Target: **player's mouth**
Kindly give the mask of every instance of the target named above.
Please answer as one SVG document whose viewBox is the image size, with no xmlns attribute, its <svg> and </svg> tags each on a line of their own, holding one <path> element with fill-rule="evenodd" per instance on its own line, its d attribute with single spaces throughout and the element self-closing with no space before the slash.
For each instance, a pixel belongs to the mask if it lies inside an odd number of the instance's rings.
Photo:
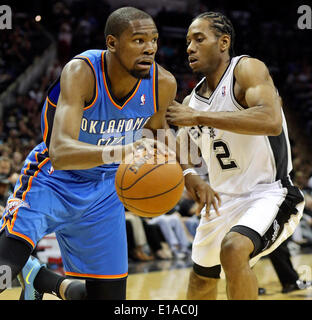
<svg viewBox="0 0 312 320">
<path fill-rule="evenodd" d="M 139 68 L 143 70 L 143 69 L 146 70 L 150 69 L 153 63 L 153 60 L 142 60 L 138 62 L 137 65 Z"/>
<path fill-rule="evenodd" d="M 195 63 L 198 63 L 198 59 L 193 56 L 189 56 L 188 60 L 189 62 L 189 64 L 191 67 L 197 64 Z"/>
</svg>

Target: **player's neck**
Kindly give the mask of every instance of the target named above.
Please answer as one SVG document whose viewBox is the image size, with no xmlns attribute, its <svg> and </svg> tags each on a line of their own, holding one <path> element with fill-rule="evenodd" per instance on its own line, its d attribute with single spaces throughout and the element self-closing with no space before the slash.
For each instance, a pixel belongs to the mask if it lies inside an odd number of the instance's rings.
<svg viewBox="0 0 312 320">
<path fill-rule="evenodd" d="M 139 80 L 130 75 L 128 71 L 124 69 L 116 59 L 111 55 L 107 54 L 106 57 L 107 74 L 109 78 L 111 89 L 113 93 L 116 98 L 120 99 L 124 97 L 131 91 L 138 81 Z"/>
<path fill-rule="evenodd" d="M 206 82 L 207 89 L 211 91 L 215 90 L 231 61 L 231 58 L 227 57 L 225 58 L 220 60 L 219 64 L 216 66 L 214 70 L 211 70 L 205 74 Z"/>
</svg>

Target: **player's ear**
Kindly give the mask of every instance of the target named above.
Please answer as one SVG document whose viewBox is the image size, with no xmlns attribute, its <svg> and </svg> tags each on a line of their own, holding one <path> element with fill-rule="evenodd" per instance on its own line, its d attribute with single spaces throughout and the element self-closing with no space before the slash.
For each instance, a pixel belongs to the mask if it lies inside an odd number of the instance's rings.
<svg viewBox="0 0 312 320">
<path fill-rule="evenodd" d="M 116 50 L 117 38 L 112 35 L 108 35 L 106 39 L 106 45 L 108 50 L 112 52 L 115 52 Z"/>
<path fill-rule="evenodd" d="M 229 35 L 223 34 L 225 35 L 222 35 L 219 39 L 220 49 L 222 53 L 227 50 L 229 49 L 231 41 L 231 39 Z"/>
</svg>

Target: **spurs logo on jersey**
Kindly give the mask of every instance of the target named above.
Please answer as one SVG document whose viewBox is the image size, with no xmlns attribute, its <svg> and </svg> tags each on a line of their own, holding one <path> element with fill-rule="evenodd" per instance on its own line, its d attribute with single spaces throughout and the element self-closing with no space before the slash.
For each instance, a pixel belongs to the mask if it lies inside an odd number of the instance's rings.
<svg viewBox="0 0 312 320">
<path fill-rule="evenodd" d="M 271 183 L 288 175 L 292 168 L 289 143 L 286 122 L 283 114 L 283 132 L 278 136 L 271 137 L 265 136 L 243 135 L 208 127 L 200 126 L 193 127 L 188 129 L 191 139 L 198 145 L 201 150 L 202 155 L 208 167 L 210 183 L 216 191 L 237 194 L 243 193 L 251 191 L 256 184 L 267 183 Z M 205 80 L 205 77 L 198 83 L 191 94 L 189 106 L 197 110 L 203 111 L 228 112 L 239 111 L 244 109 L 236 100 L 234 96 L 234 68 L 243 56 L 233 57 L 218 85 L 209 98 L 206 98 L 198 94 L 199 89 Z"/>
</svg>

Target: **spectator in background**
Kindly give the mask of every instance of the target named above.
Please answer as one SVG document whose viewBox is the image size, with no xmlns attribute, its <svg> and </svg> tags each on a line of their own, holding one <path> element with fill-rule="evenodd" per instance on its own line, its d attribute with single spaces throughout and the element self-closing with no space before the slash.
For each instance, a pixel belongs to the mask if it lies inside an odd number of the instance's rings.
<svg viewBox="0 0 312 320">
<path fill-rule="evenodd" d="M 287 244 L 290 240 L 288 239 L 282 243 L 277 249 L 267 256 L 270 258 L 270 259 L 282 287 L 282 293 L 287 293 L 298 290 L 302 290 L 306 289 L 312 285 L 311 281 L 306 281 L 299 279 L 299 276 L 293 265 L 291 260 L 291 256 Z M 263 288 L 259 288 L 259 294 L 265 294 L 265 289 Z"/>
<path fill-rule="evenodd" d="M 148 248 L 147 240 L 144 227 L 142 221 L 140 217 L 128 211 L 125 212 L 126 216 L 126 221 L 128 221 L 131 223 L 133 231 L 134 244 L 134 248 L 129 252 L 129 257 L 139 261 L 150 261 L 154 259 L 152 256 L 148 255 L 146 251 L 144 250 Z"/>
<path fill-rule="evenodd" d="M 312 195 L 311 190 L 308 186 L 308 174 L 301 171 L 295 172 L 294 184 L 299 187 L 302 191 L 304 195 L 305 201 L 305 207 L 303 213 L 303 217 L 300 222 L 299 226 L 296 229 L 291 239 L 297 244 L 303 247 L 311 246 L 312 244 Z"/>
<path fill-rule="evenodd" d="M 166 241 L 160 228 L 159 225 L 155 224 L 149 224 L 147 219 L 142 218 L 143 225 L 145 230 L 148 243 L 156 259 L 163 260 L 173 259 L 172 258 L 172 254 L 167 242 Z"/>
<path fill-rule="evenodd" d="M 9 190 L 10 192 L 13 191 L 14 187 L 19 175 L 18 173 L 14 171 L 11 159 L 10 158 L 5 156 L 1 156 L 0 159 L 0 175 L 1 177 L 5 177 L 8 181 L 9 186 Z M 20 171 L 19 169 L 18 172 Z"/>
<path fill-rule="evenodd" d="M 2 217 L 6 204 L 7 200 L 9 196 L 10 181 L 7 179 L 6 175 L 0 174 L 0 217 Z"/>
<path fill-rule="evenodd" d="M 188 191 L 186 189 L 182 198 L 179 202 L 177 206 L 177 210 L 180 214 L 185 225 L 192 238 L 193 239 L 194 239 L 197 227 L 198 227 L 200 218 L 199 217 L 196 213 L 197 204 L 191 197 Z"/>
<path fill-rule="evenodd" d="M 22 14 L 17 14 L 13 15 L 14 23 L 13 21 L 14 28 L 11 30 L 2 30 L 0 36 L 0 93 L 4 91 L 19 75 L 25 71 L 28 66 L 32 63 L 35 57 L 43 52 L 50 42 L 50 40 L 34 21 L 32 16 L 28 16 L 27 12 Z"/>
<path fill-rule="evenodd" d="M 155 224 L 159 225 L 165 239 L 169 246 L 174 258 L 183 259 L 187 257 L 190 252 L 191 243 L 187 235 L 182 221 L 180 216 L 178 212 L 174 209 L 166 214 L 156 217 L 149 219 L 148 222 L 150 224 Z"/>
<path fill-rule="evenodd" d="M 9 157 L 3 156 L 1 156 L 0 159 L 0 175 L 5 176 L 7 179 L 10 175 L 12 170 L 12 163 Z"/>
<path fill-rule="evenodd" d="M 12 153 L 12 149 L 7 143 L 3 143 L 5 144 L 0 145 L 0 152 L 1 156 L 5 157 L 9 157 Z"/>
<path fill-rule="evenodd" d="M 20 172 L 21 169 L 23 165 L 23 161 L 24 161 L 22 153 L 19 151 L 14 151 L 12 157 L 12 171 L 16 172 Z"/>
</svg>

